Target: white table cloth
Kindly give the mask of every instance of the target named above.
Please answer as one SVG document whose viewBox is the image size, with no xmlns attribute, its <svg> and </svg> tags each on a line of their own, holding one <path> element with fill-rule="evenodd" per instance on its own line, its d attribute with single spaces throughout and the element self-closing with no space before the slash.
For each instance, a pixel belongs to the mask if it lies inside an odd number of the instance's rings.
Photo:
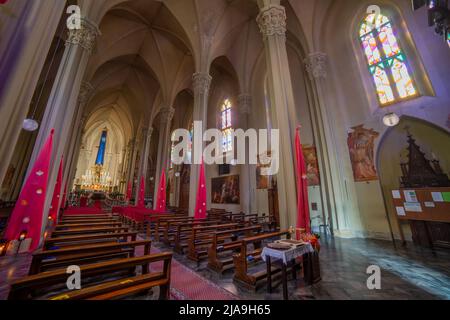
<svg viewBox="0 0 450 320">
<path fill-rule="evenodd" d="M 305 244 L 288 250 L 279 250 L 273 249 L 266 247 L 263 250 L 261 254 L 262 259 L 265 261 L 267 256 L 274 260 L 282 260 L 285 265 L 286 265 L 291 261 L 298 257 L 302 256 L 307 253 L 313 253 L 314 249 L 310 243 Z"/>
</svg>

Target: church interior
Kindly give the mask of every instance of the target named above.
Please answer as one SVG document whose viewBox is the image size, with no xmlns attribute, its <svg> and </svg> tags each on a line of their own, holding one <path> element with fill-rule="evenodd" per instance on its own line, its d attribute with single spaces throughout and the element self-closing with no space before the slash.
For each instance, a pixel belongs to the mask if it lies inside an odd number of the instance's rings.
<svg viewBox="0 0 450 320">
<path fill-rule="evenodd" d="M 0 300 L 450 300 L 450 6 L 448 0 L 51 0 L 42 1 L 0 0 Z"/>
</svg>

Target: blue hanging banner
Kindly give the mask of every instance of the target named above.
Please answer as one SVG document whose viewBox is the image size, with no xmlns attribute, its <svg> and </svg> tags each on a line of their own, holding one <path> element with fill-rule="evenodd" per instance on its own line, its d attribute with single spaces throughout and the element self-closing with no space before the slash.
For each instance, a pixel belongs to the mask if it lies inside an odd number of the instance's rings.
<svg viewBox="0 0 450 320">
<path fill-rule="evenodd" d="M 103 166 L 106 147 L 107 132 L 108 131 L 104 130 L 101 137 L 99 147 L 95 164 Z"/>
</svg>

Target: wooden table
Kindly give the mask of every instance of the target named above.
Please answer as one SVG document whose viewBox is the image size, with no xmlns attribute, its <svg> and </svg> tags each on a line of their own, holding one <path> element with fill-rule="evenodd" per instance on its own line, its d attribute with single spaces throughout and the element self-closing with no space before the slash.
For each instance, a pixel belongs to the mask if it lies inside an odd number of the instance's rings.
<svg viewBox="0 0 450 320">
<path fill-rule="evenodd" d="M 277 250 L 266 247 L 263 250 L 261 254 L 262 259 L 266 261 L 267 273 L 267 289 L 268 293 L 272 293 L 272 263 L 276 262 L 281 264 L 282 279 L 283 293 L 283 299 L 288 300 L 287 274 L 288 264 L 292 265 L 293 278 L 296 279 L 295 259 L 300 256 L 314 252 L 314 250 L 311 245 L 308 243 L 301 246 L 292 247 L 292 249 L 281 251 L 283 250 Z"/>
</svg>

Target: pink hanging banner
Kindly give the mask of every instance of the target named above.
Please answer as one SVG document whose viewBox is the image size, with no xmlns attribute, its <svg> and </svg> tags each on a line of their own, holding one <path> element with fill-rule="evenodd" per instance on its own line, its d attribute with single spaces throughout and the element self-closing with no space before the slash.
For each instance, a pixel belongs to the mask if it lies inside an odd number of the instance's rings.
<svg viewBox="0 0 450 320">
<path fill-rule="evenodd" d="M 297 228 L 303 229 L 308 233 L 310 233 L 310 217 L 308 196 L 306 168 L 300 137 L 300 129 L 299 126 L 296 130 L 295 147 L 296 154 L 297 188 L 297 198 L 298 204 L 297 211 Z"/>
<path fill-rule="evenodd" d="M 13 211 L 5 233 L 5 238 L 10 241 L 28 238 L 32 239 L 29 251 L 34 251 L 39 245 L 41 235 L 44 206 L 48 180 L 48 174 L 53 143 L 54 128 L 50 134 L 42 148 L 35 162 L 31 171 L 24 184 Z"/>
<path fill-rule="evenodd" d="M 60 203 L 60 197 L 62 180 L 63 162 L 63 158 L 62 156 L 60 163 L 57 179 L 54 191 L 48 218 L 51 221 L 56 221 L 58 216 L 59 209 Z"/>
<path fill-rule="evenodd" d="M 166 210 L 166 179 L 165 170 L 163 170 L 161 176 L 158 188 L 157 201 L 155 210 L 159 212 L 165 212 Z"/>
<path fill-rule="evenodd" d="M 196 198 L 196 204 L 195 211 L 194 215 L 195 219 L 205 219 L 206 217 L 207 205 L 206 207 L 207 198 L 206 185 L 205 170 L 203 160 L 200 166 L 200 167 L 200 169 L 198 187 Z"/>
<path fill-rule="evenodd" d="M 130 201 L 130 200 L 132 196 L 132 185 L 130 180 L 128 183 L 128 184 L 126 196 L 126 201 Z"/>
<path fill-rule="evenodd" d="M 139 187 L 138 202 L 137 206 L 140 208 L 144 208 L 145 206 L 145 181 L 143 176 L 141 176 L 140 185 Z"/>
</svg>

